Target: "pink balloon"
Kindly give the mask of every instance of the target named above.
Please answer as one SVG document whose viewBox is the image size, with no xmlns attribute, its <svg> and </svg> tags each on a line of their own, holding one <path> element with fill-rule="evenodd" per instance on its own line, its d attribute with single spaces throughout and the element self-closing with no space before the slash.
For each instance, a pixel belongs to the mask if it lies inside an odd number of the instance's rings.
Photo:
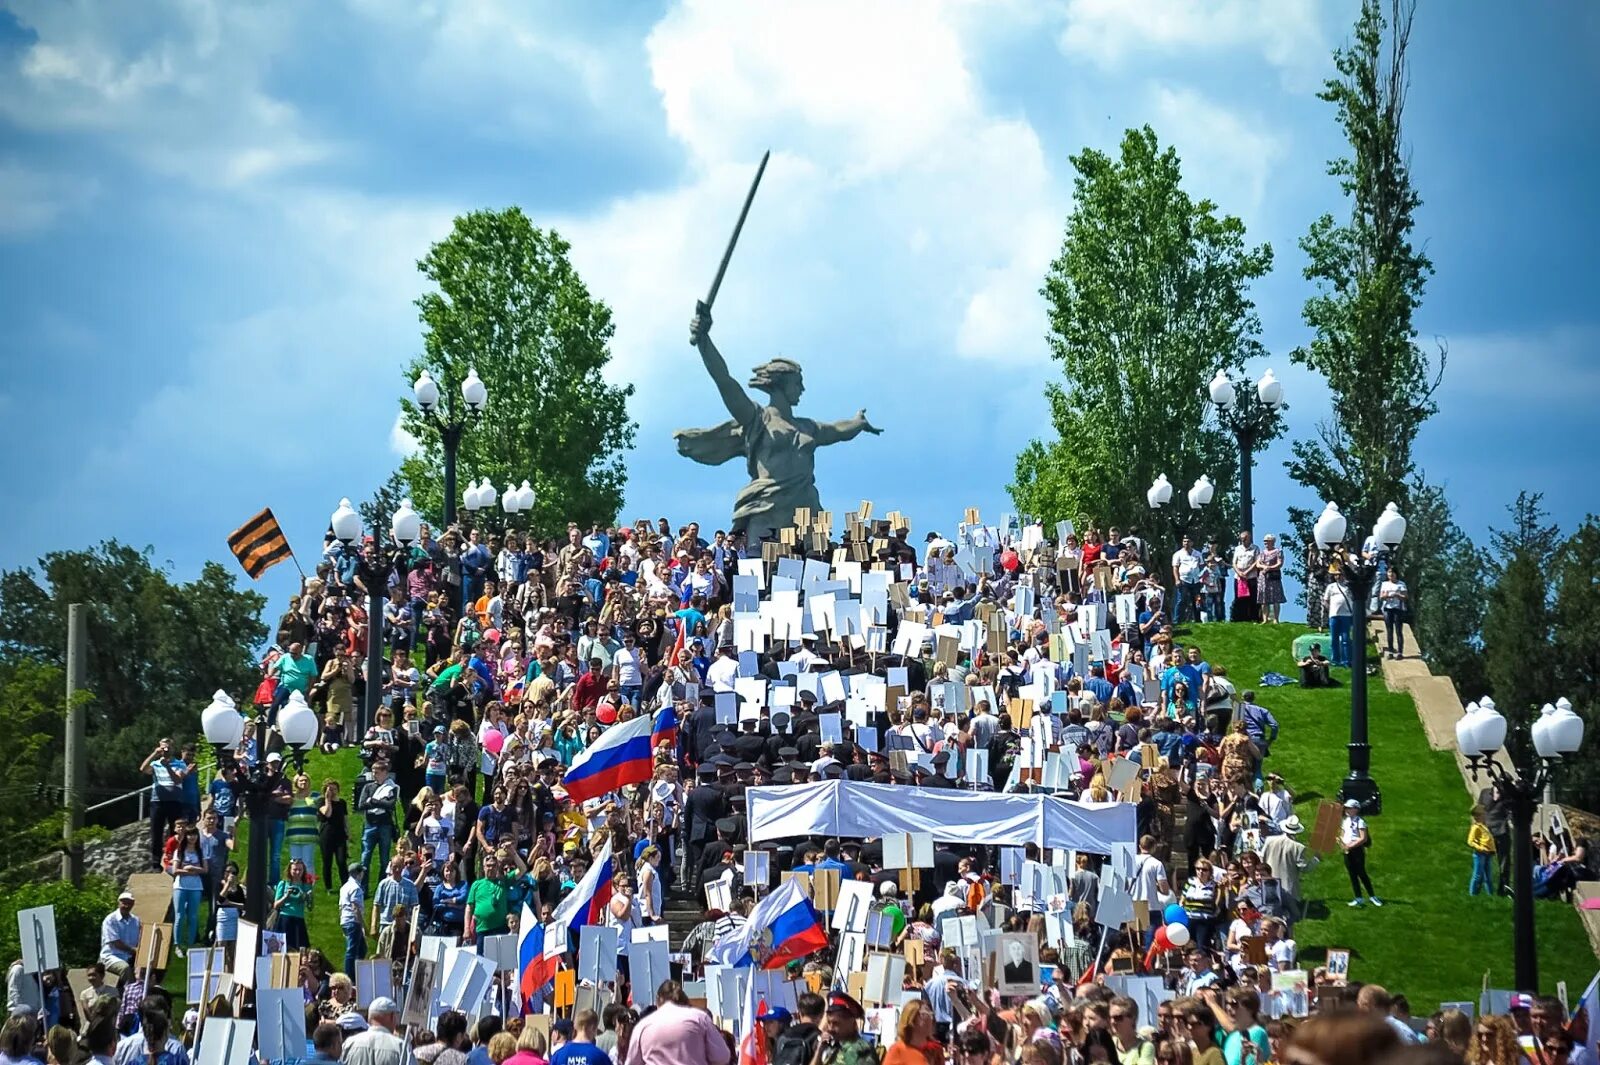
<svg viewBox="0 0 1600 1065">
<path fill-rule="evenodd" d="M 491 730 L 485 735 L 484 742 L 484 746 L 491 754 L 499 755 L 503 749 L 505 738 L 503 734 L 497 730 Z"/>
<path fill-rule="evenodd" d="M 488 643 L 498 643 L 501 636 L 500 632 L 494 628 L 489 628 L 484 632 L 483 637 Z"/>
</svg>

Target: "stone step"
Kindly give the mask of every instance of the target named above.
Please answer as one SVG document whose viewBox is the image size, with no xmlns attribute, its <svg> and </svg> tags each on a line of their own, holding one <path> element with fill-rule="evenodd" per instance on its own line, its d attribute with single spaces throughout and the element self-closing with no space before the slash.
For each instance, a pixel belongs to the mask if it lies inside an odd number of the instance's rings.
<svg viewBox="0 0 1600 1065">
<path fill-rule="evenodd" d="M 1579 914 L 1592 946 L 1596 953 L 1600 956 L 1600 910 L 1587 910 L 1579 908 Z M 1575 905 L 1587 899 L 1600 898 L 1600 881 L 1582 881 L 1576 885 L 1573 896 Z"/>
<path fill-rule="evenodd" d="M 135 896 L 133 911 L 143 926 L 166 923 L 171 912 L 173 889 L 171 876 L 160 872 L 142 872 L 129 875 L 125 888 Z"/>
</svg>

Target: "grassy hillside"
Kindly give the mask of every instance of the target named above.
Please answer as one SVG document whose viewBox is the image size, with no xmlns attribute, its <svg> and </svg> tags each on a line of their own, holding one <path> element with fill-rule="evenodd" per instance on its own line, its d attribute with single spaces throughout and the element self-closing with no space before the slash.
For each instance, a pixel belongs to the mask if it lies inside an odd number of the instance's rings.
<svg viewBox="0 0 1600 1065">
<path fill-rule="evenodd" d="M 1418 1015 L 1442 1001 L 1476 999 L 1487 970 L 1492 988 L 1510 988 L 1513 968 L 1510 899 L 1466 895 L 1471 862 L 1465 843 L 1471 803 L 1451 753 L 1431 750 L 1409 695 L 1388 691 L 1379 676 L 1369 679 L 1369 738 L 1372 748 L 1372 774 L 1382 788 L 1384 812 L 1371 820 L 1373 843 L 1367 864 L 1384 908 L 1349 908 L 1349 882 L 1337 853 L 1310 874 L 1307 882 L 1308 914 L 1295 933 L 1306 965 L 1319 964 L 1330 946 L 1351 949 L 1351 977 L 1406 994 Z M 1268 762 L 1295 790 L 1297 811 L 1309 828 L 1319 800 L 1334 798 L 1346 771 L 1349 734 L 1349 687 L 1332 689 L 1260 688 L 1256 682 L 1268 670 L 1296 677 L 1290 645 L 1304 625 L 1211 625 L 1196 626 L 1185 639 L 1197 643 L 1211 662 L 1225 664 L 1238 688 L 1258 687 L 1258 701 L 1273 711 L 1283 730 Z M 1574 998 L 1599 967 L 1576 911 L 1558 901 L 1542 901 L 1536 905 L 1541 983 L 1547 992 L 1564 980 Z M 1348 671 L 1338 670 L 1336 678 L 1347 686 Z"/>
</svg>

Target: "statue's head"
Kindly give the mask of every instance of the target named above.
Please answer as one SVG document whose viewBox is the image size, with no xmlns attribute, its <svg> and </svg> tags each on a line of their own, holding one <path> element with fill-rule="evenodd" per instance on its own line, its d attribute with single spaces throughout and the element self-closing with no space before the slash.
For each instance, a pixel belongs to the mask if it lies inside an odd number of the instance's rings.
<svg viewBox="0 0 1600 1065">
<path fill-rule="evenodd" d="M 803 391 L 802 371 L 798 363 L 785 358 L 775 358 L 755 368 L 748 383 L 750 387 L 758 389 L 774 397 L 782 396 L 792 404 L 797 403 Z"/>
</svg>

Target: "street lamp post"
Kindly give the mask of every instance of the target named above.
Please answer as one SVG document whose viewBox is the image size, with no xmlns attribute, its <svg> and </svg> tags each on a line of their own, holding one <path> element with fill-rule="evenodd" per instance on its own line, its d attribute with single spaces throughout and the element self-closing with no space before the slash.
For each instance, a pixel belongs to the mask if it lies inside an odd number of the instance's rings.
<svg viewBox="0 0 1600 1065">
<path fill-rule="evenodd" d="M 1465 716 L 1456 723 L 1457 741 L 1475 780 L 1481 769 L 1511 805 L 1515 886 L 1513 896 L 1513 943 L 1516 990 L 1538 993 L 1536 934 L 1533 901 L 1534 865 L 1531 828 L 1542 790 L 1552 778 L 1563 757 L 1576 753 L 1583 743 L 1584 721 L 1563 698 L 1554 707 L 1546 703 L 1529 731 L 1540 763 L 1531 773 L 1512 762 L 1509 769 L 1495 757 L 1504 744 L 1508 721 L 1495 709 L 1491 699 L 1487 699 L 1467 705 Z"/>
<path fill-rule="evenodd" d="M 447 530 L 454 522 L 456 514 L 456 457 L 462 434 L 470 423 L 480 417 L 487 403 L 487 388 L 474 369 L 470 368 L 461 385 L 460 391 L 466 412 L 457 409 L 452 398 L 441 410 L 441 389 L 425 368 L 413 384 L 415 401 L 426 418 L 439 429 L 444 452 L 444 483 L 443 487 L 444 525 Z"/>
<path fill-rule="evenodd" d="M 374 530 L 370 541 L 357 556 L 357 575 L 367 590 L 368 606 L 366 677 L 358 721 L 358 734 L 362 736 L 375 717 L 381 697 L 383 669 L 383 613 L 390 575 L 396 573 L 403 581 L 410 564 L 410 548 L 420 537 L 420 517 L 406 498 L 393 516 L 390 533 L 393 543 L 386 543 L 381 530 Z M 361 518 L 344 498 L 329 520 L 335 536 L 349 549 L 362 537 Z"/>
<path fill-rule="evenodd" d="M 1253 453 L 1257 444 L 1272 428 L 1281 411 L 1286 409 L 1282 384 L 1269 368 L 1254 386 L 1244 377 L 1235 382 L 1220 368 L 1208 386 L 1208 397 L 1217 410 L 1219 422 L 1233 434 L 1238 444 L 1240 455 L 1240 531 L 1253 530 Z"/>
<path fill-rule="evenodd" d="M 268 805 L 274 783 L 265 770 L 270 731 L 265 712 L 258 712 L 253 721 L 255 756 L 253 764 L 243 768 L 232 787 L 242 802 L 251 827 L 247 856 L 244 917 L 259 926 L 265 923 L 271 891 L 267 881 L 271 858 Z M 244 739 L 247 722 L 228 693 L 219 689 L 201 715 L 202 733 L 215 749 L 219 768 L 226 763 L 236 763 L 238 749 Z M 305 751 L 316 742 L 317 717 L 297 690 L 278 716 L 277 730 L 293 753 L 297 769 L 302 763 Z"/>
<path fill-rule="evenodd" d="M 1214 494 L 1214 486 L 1207 475 L 1202 474 L 1187 491 L 1186 496 L 1190 509 L 1198 513 L 1211 502 Z M 1175 489 L 1164 474 L 1159 474 L 1146 493 L 1149 506 L 1153 510 L 1160 510 L 1171 501 Z M 1182 623 L 1192 610 L 1194 617 L 1198 618 L 1199 610 L 1195 603 L 1189 603 L 1187 612 L 1180 591 L 1175 582 L 1172 590 L 1175 604 L 1174 619 Z M 1169 530 L 1174 537 L 1182 530 Z M 1161 581 L 1165 587 L 1165 576 Z"/>
<path fill-rule="evenodd" d="M 1381 813 L 1382 803 L 1380 788 L 1370 774 L 1370 745 L 1368 741 L 1367 660 L 1367 630 L 1366 605 L 1378 573 L 1379 559 L 1366 559 L 1360 551 L 1352 553 L 1344 544 L 1347 520 L 1334 503 L 1328 503 L 1314 526 L 1314 538 L 1319 549 L 1337 561 L 1340 579 L 1347 587 L 1353 611 L 1360 620 L 1360 625 L 1353 625 L 1350 660 L 1351 697 L 1350 740 L 1348 747 L 1348 772 L 1338 793 L 1341 801 L 1356 799 L 1365 813 Z M 1373 527 L 1374 540 L 1383 550 L 1392 551 L 1398 547 L 1405 534 L 1406 523 L 1395 504 L 1390 503 Z"/>
</svg>

